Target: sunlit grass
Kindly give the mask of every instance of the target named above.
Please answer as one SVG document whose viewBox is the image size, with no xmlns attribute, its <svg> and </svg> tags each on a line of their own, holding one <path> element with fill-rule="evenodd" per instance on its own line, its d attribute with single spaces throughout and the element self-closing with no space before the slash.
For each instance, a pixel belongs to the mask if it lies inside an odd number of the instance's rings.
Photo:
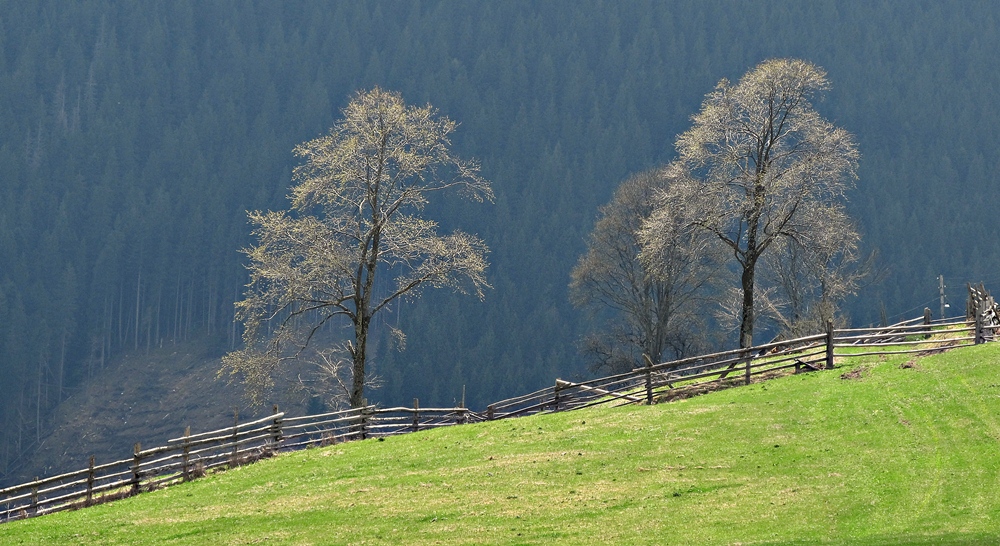
<svg viewBox="0 0 1000 546">
<path fill-rule="evenodd" d="M 112 504 L 0 526 L 0 543 L 9 544 L 695 544 L 776 543 L 922 544 L 1000 542 L 1000 362 L 1000 345 L 987 345 L 921 358 L 903 355 L 867 357 L 838 362 L 839 369 L 791 376 L 652 407 L 602 408 L 448 428 L 374 441 L 355 442 L 295 453 Z"/>
</svg>

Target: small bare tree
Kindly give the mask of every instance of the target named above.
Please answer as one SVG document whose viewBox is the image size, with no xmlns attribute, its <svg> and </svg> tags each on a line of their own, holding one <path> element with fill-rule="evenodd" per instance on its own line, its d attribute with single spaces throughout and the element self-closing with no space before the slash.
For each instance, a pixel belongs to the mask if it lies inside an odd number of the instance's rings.
<svg viewBox="0 0 1000 546">
<path fill-rule="evenodd" d="M 291 197 L 292 212 L 250 212 L 258 244 L 248 249 L 250 280 L 242 301 L 237 302 L 237 317 L 245 324 L 244 347 L 225 356 L 221 372 L 242 379 L 252 397 L 259 399 L 273 384 L 273 378 L 282 361 L 300 356 L 313 360 L 332 373 L 346 372 L 345 385 L 351 407 L 362 406 L 368 373 L 367 352 L 373 316 L 403 296 L 415 297 L 423 287 L 446 287 L 484 297 L 487 247 L 480 238 L 459 231 L 439 236 L 436 223 L 420 216 L 431 193 L 458 188 L 477 201 L 494 199 L 489 183 L 479 175 L 478 163 L 458 159 L 450 150 L 449 135 L 457 125 L 428 106 L 420 108 L 406 105 L 399 94 L 376 88 L 356 94 L 342 112 L 343 117 L 326 135 L 299 145 L 294 152 L 305 161 L 295 169 Z M 327 349 L 307 355 L 303 352 L 322 328 L 344 318 L 352 334 Z M 387 276 L 381 287 L 375 280 Z"/>
<path fill-rule="evenodd" d="M 582 349 L 593 359 L 593 369 L 614 373 L 630 369 L 643 364 L 642 354 L 659 361 L 668 351 L 679 357 L 700 343 L 704 310 L 698 305 L 718 270 L 718 252 L 713 251 L 713 240 L 700 231 L 677 229 L 683 222 L 674 222 L 655 234 L 655 246 L 649 246 L 657 259 L 642 261 L 639 256 L 640 248 L 639 230 L 645 218 L 652 212 L 657 195 L 669 188 L 670 180 L 668 171 L 656 170 L 634 175 L 621 184 L 610 203 L 600 208 L 600 217 L 588 239 L 587 251 L 579 260 L 571 274 L 571 297 L 574 304 L 605 315 L 608 319 L 599 331 L 585 337 Z M 680 212 L 662 209 L 661 214 Z"/>
<path fill-rule="evenodd" d="M 783 333 L 791 337 L 799 337 L 823 331 L 830 320 L 838 327 L 846 326 L 846 318 L 841 315 L 840 303 L 848 296 L 856 293 L 861 282 L 874 276 L 875 253 L 863 257 L 859 248 L 860 236 L 842 210 L 827 208 L 812 212 L 818 216 L 810 220 L 818 226 L 800 239 L 783 238 L 764 259 L 765 275 L 774 289 L 762 305 L 768 317 L 775 321 Z"/>
<path fill-rule="evenodd" d="M 678 182 L 660 198 L 660 208 L 685 203 L 693 226 L 710 232 L 730 249 L 740 275 L 741 304 L 739 334 L 740 347 L 752 347 L 755 316 L 755 292 L 759 264 L 764 257 L 789 238 L 805 249 L 830 224 L 816 219 L 843 216 L 843 197 L 856 176 L 858 153 L 851 135 L 819 116 L 810 102 L 814 95 L 829 88 L 825 73 L 813 64 L 799 60 L 780 59 L 765 61 L 742 77 L 734 86 L 724 79 L 706 97 L 689 130 L 679 136 L 676 143 L 678 157 L 673 166 Z M 655 213 L 646 229 L 652 232 L 659 230 Z M 840 227 L 854 233 L 849 225 Z"/>
</svg>

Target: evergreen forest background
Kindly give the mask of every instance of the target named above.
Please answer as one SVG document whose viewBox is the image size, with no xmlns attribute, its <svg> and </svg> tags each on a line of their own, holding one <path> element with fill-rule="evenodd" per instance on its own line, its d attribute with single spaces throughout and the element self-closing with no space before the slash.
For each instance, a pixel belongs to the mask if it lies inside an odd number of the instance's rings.
<svg viewBox="0 0 1000 546">
<path fill-rule="evenodd" d="M 54 407 L 115 359 L 186 343 L 210 343 L 220 355 L 240 341 L 232 307 L 247 279 L 241 249 L 250 244 L 247 209 L 286 209 L 295 145 L 327 131 L 353 92 L 377 85 L 400 92 L 409 104 L 430 104 L 461 124 L 452 141 L 459 156 L 478 158 L 498 197 L 492 206 L 446 198 L 430 206 L 445 231 L 455 227 L 481 236 L 491 248 L 490 290 L 485 301 L 434 291 L 383 316 L 408 334 L 402 353 L 379 344 L 372 361 L 385 386 L 370 397 L 383 404 L 451 405 L 462 398 L 472 408 L 588 372 L 576 345 L 590 318 L 569 304 L 566 285 L 600 207 L 627 176 L 672 160 L 674 139 L 721 77 L 734 80 L 767 57 L 798 57 L 825 68 L 834 87 L 816 109 L 856 136 L 862 155 L 859 182 L 848 203 L 869 249 L 877 249 L 887 273 L 848 304 L 854 325 L 915 316 L 927 305 L 937 312 L 937 275 L 945 275 L 952 309 L 960 309 L 965 281 L 1000 281 L 1000 256 L 993 232 L 1000 187 L 997 147 L 1000 124 L 1000 4 L 988 1 L 941 2 L 553 1 L 205 1 L 135 2 L 38 0 L 32 2 L 0 1 L 0 392 L 0 475 L 43 440 Z"/>
</svg>

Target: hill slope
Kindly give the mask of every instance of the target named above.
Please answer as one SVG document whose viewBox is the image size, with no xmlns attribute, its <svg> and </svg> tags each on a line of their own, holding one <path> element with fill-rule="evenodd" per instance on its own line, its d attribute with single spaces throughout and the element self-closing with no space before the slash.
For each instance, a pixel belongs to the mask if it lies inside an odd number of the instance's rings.
<svg viewBox="0 0 1000 546">
<path fill-rule="evenodd" d="M 270 412 L 270 408 L 250 406 L 238 387 L 216 377 L 222 352 L 218 343 L 206 338 L 199 338 L 151 351 L 119 357 L 56 407 L 50 420 L 52 428 L 42 434 L 40 444 L 6 475 L 0 475 L 0 487 L 27 482 L 35 476 L 48 476 L 85 467 L 90 456 L 94 455 L 98 464 L 131 457 L 133 443 L 140 442 L 145 446 L 161 445 L 182 434 L 187 425 L 196 430 L 210 430 L 232 425 L 235 410 L 243 422 Z M 274 400 L 283 409 L 294 415 L 307 415 L 308 401 L 302 393 L 289 389 Z"/>
<path fill-rule="evenodd" d="M 923 544 L 995 542 L 1000 539 L 1000 460 L 996 456 L 1000 434 L 1000 380 L 997 373 L 1000 345 L 992 344 L 914 360 L 896 356 L 849 362 L 836 371 L 793 376 L 654 407 L 604 408 L 450 428 L 375 441 L 356 442 L 290 454 L 187 484 L 107 505 L 0 526 L 0 543 L 205 544 L 285 543 L 290 544 L 645 544 L 781 544 L 790 543 Z"/>
</svg>

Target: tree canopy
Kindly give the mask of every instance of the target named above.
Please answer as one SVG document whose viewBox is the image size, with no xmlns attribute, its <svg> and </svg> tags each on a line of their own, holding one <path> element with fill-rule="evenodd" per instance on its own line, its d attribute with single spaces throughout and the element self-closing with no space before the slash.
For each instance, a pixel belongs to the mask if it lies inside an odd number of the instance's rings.
<svg viewBox="0 0 1000 546">
<path fill-rule="evenodd" d="M 571 295 L 575 304 L 603 318 L 598 330 L 585 337 L 582 349 L 592 361 L 592 368 L 607 373 L 619 373 L 643 365 L 643 355 L 658 363 L 668 355 L 679 358 L 710 346 L 705 310 L 712 307 L 706 303 L 713 295 L 721 267 L 720 246 L 703 231 L 686 229 L 683 216 L 677 215 L 674 223 L 661 222 L 653 239 L 655 259 L 641 260 L 640 228 L 653 211 L 659 194 L 670 190 L 671 175 L 661 168 L 632 175 L 620 185 L 611 201 L 599 209 L 600 216 L 587 241 L 587 250 L 579 259 L 571 274 Z"/>
<path fill-rule="evenodd" d="M 690 226 L 710 232 L 730 249 L 740 276 L 739 347 L 752 347 L 756 314 L 755 297 L 758 264 L 777 244 L 786 241 L 808 248 L 829 233 L 854 232 L 844 213 L 843 200 L 856 175 L 859 154 L 852 135 L 821 117 L 811 103 L 816 94 L 829 88 L 825 72 L 811 63 L 795 59 L 775 59 L 762 62 L 734 84 L 723 78 L 705 99 L 689 130 L 678 136 L 676 143 L 678 158 L 669 169 L 679 181 L 661 195 L 660 202 L 643 229 L 645 242 L 655 248 L 659 232 L 669 229 L 674 217 L 673 209 L 683 203 Z"/>
<path fill-rule="evenodd" d="M 429 107 L 406 106 L 400 94 L 375 88 L 357 93 L 342 111 L 342 119 L 324 136 L 299 145 L 294 152 L 305 161 L 294 170 L 296 184 L 291 188 L 292 214 L 281 212 L 250 212 L 258 243 L 247 250 L 251 280 L 243 300 L 237 302 L 238 318 L 243 321 L 245 347 L 224 357 L 224 370 L 243 379 L 256 400 L 270 387 L 281 360 L 302 357 L 323 327 L 342 317 L 350 323 L 352 335 L 338 345 L 345 358 L 342 366 L 337 350 L 321 352 L 321 370 L 335 376 L 346 375 L 344 397 L 352 407 L 362 406 L 368 379 L 368 341 L 373 317 L 403 296 L 414 297 L 426 286 L 448 287 L 484 298 L 487 247 L 480 238 L 458 231 L 439 236 L 437 222 L 420 217 L 431 193 L 459 188 L 475 200 L 494 199 L 489 183 L 479 175 L 479 164 L 458 158 L 451 152 L 448 137 L 457 124 Z M 376 283 L 383 274 L 393 277 L 387 286 Z"/>
</svg>

